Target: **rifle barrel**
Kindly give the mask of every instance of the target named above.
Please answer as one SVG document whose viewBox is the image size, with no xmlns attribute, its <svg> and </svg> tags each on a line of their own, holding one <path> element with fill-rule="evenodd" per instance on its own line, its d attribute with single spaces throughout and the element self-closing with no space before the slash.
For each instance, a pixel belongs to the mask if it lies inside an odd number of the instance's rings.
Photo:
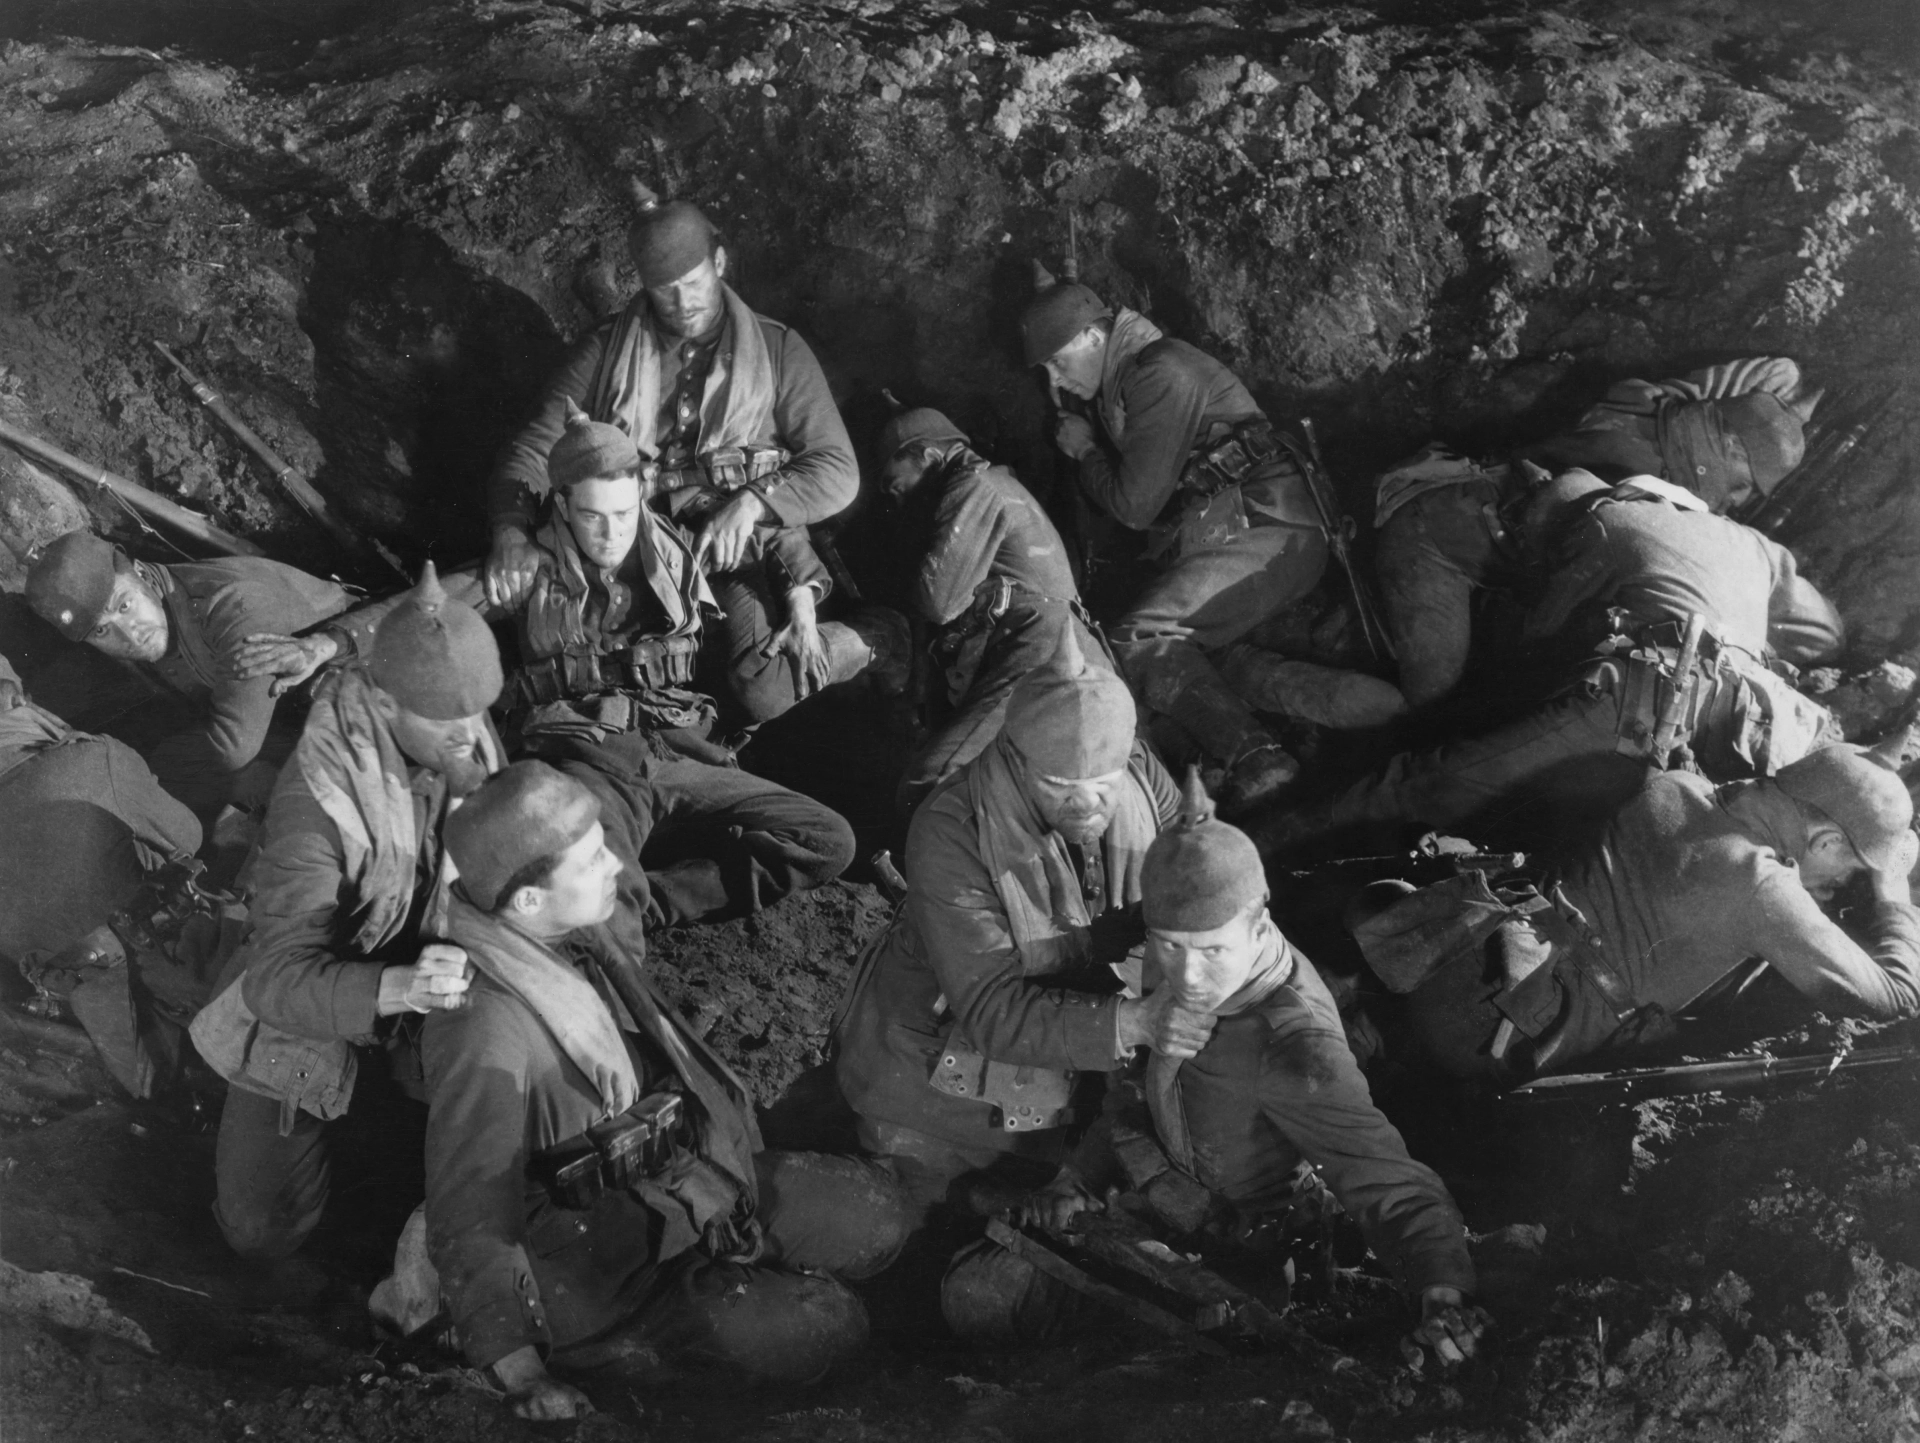
<svg viewBox="0 0 1920 1443">
<path fill-rule="evenodd" d="M 1920 1060 L 1920 1049 L 1906 1046 L 1853 1052 L 1843 1056 L 1821 1055 L 1780 1058 L 1763 1055 L 1676 1066 L 1540 1077 L 1512 1090 L 1507 1097 L 1524 1102 L 1577 1101 L 1626 1101 L 1744 1089 L 1839 1071 L 1858 1071 L 1895 1067 Z"/>
<path fill-rule="evenodd" d="M 113 493 L 135 510 L 163 522 L 220 554 L 238 556 L 265 556 L 261 548 L 242 538 L 228 533 L 195 512 L 184 508 L 117 474 L 87 462 L 34 435 L 0 421 L 0 438 L 27 456 Z"/>
</svg>

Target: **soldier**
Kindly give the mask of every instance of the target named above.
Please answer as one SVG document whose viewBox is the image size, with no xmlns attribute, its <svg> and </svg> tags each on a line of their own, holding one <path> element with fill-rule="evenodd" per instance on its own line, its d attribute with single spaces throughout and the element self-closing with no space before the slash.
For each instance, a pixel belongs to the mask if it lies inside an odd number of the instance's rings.
<svg viewBox="0 0 1920 1443">
<path fill-rule="evenodd" d="M 146 757 L 162 786 L 200 813 L 212 814 L 231 801 L 250 809 L 265 801 L 277 770 L 298 738 L 298 727 L 276 711 L 277 691 L 268 679 L 239 676 L 234 666 L 245 641 L 259 633 L 291 634 L 313 628 L 347 608 L 348 594 L 338 585 L 263 558 L 237 557 L 165 565 L 132 561 L 120 549 L 86 531 L 74 531 L 53 541 L 31 568 L 27 594 L 34 611 L 71 641 L 85 641 L 107 655 L 133 664 L 160 689 L 181 695 L 200 714 L 198 724 L 160 742 Z"/>
<path fill-rule="evenodd" d="M 385 1043 L 403 1080 L 415 1038 L 395 1018 L 463 1005 L 471 971 L 461 949 L 443 943 L 446 890 L 441 829 L 451 804 L 500 764 L 499 745 L 486 714 L 503 682 L 493 635 L 475 611 L 446 597 L 429 564 L 419 583 L 379 624 L 363 663 L 342 668 L 320 684 L 304 732 L 273 791 L 251 876 L 250 932 L 236 960 L 238 975 L 194 1020 L 192 1037 L 203 1056 L 230 1084 L 217 1142 L 215 1215 L 230 1245 L 244 1257 L 271 1259 L 292 1254 L 319 1221 L 329 1194 L 326 1124 L 348 1109 L 362 1045 Z"/>
<path fill-rule="evenodd" d="M 488 505 L 495 536 L 485 573 L 488 600 L 512 610 L 533 587 L 542 558 L 533 537 L 537 504 L 547 487 L 547 460 L 575 403 L 629 435 L 643 458 L 651 505 L 689 531 L 725 622 L 708 636 L 708 650 L 749 723 L 771 720 L 814 689 L 874 667 L 897 691 L 910 658 L 905 619 L 878 609 L 857 613 L 845 623 L 814 624 L 815 607 L 831 587 L 805 529 L 844 510 L 858 492 L 858 471 L 853 449 L 816 358 L 797 332 L 751 311 L 725 281 L 729 256 L 713 225 L 694 204 L 678 201 L 645 210 L 629 237 L 644 289 L 622 313 L 579 344 L 552 379 L 533 418 L 508 447 L 489 485 Z M 771 619 L 783 604 L 788 621 L 776 629 Z"/>
<path fill-rule="evenodd" d="M 1620 382 L 1569 431 L 1522 450 L 1510 463 L 1481 465 L 1434 443 L 1390 469 L 1377 482 L 1374 525 L 1380 532 L 1375 560 L 1387 622 L 1398 654 L 1400 687 L 1411 709 L 1429 709 L 1454 693 L 1469 663 L 1475 594 L 1514 589 L 1531 578 L 1514 534 L 1529 491 L 1554 473 L 1580 468 L 1614 484 L 1635 475 L 1663 479 L 1697 493 L 1715 514 L 1724 514 L 1771 490 L 1804 454 L 1804 423 L 1817 396 L 1803 397 L 1798 367 L 1782 358 L 1753 358 L 1662 382 Z"/>
<path fill-rule="evenodd" d="M 1099 655 L 1104 649 L 1079 598 L 1065 544 L 1044 510 L 1008 469 L 991 465 L 970 447 L 964 434 L 938 410 L 906 410 L 885 423 L 877 448 L 886 494 L 922 521 L 932 537 L 915 577 L 914 600 L 918 612 L 937 629 L 933 653 L 943 662 L 953 713 L 909 763 L 900 785 L 901 810 L 907 811 L 941 780 L 985 749 L 998 733 L 1013 688 L 1022 677 L 1049 658 L 1064 631 L 1071 628 L 1084 655 Z"/>
<path fill-rule="evenodd" d="M 809 1380 L 866 1341 L 866 1310 L 836 1277 L 865 1278 L 887 1266 L 909 1231 L 898 1189 L 884 1168 L 854 1159 L 763 1150 L 747 1088 L 653 993 L 634 958 L 605 926 L 617 909 L 620 862 L 608 849 L 596 799 L 575 781 L 534 760 L 492 777 L 447 823 L 447 848 L 458 868 L 448 932 L 478 972 L 464 1008 L 431 1016 L 422 1036 L 429 1098 L 426 1222 L 427 1248 L 468 1363 L 493 1372 L 522 1417 L 563 1418 L 591 1408 L 583 1393 L 548 1373 L 602 1363 L 636 1341 L 780 1380 Z"/>
<path fill-rule="evenodd" d="M 1308 487 L 1286 445 L 1234 373 L 1191 345 L 1164 335 L 1148 318 L 1124 308 L 1116 312 L 1085 286 L 1069 282 L 1043 288 L 1021 318 L 1026 360 L 1045 369 L 1052 388 L 1091 403 L 1094 419 L 1062 412 L 1054 428 L 1058 449 L 1078 463 L 1080 484 L 1092 505 L 1130 529 L 1148 532 L 1148 554 L 1164 567 L 1110 633 L 1116 657 L 1148 708 L 1175 721 L 1227 769 L 1223 797 L 1241 809 L 1270 799 L 1296 776 L 1299 767 L 1216 670 L 1211 656 L 1312 590 L 1325 569 L 1329 547 Z"/>
<path fill-rule="evenodd" d="M 1403 755 L 1331 801 L 1268 819 L 1251 830 L 1269 855 L 1314 843 L 1396 845 L 1403 829 L 1524 826 L 1545 836 L 1565 817 L 1531 807 L 1542 800 L 1584 816 L 1607 816 L 1637 789 L 1653 754 L 1658 725 L 1667 714 L 1702 769 L 1719 778 L 1771 773 L 1830 737 L 1831 718 L 1768 667 L 1776 659 L 1804 665 L 1838 653 L 1844 633 L 1838 614 L 1798 573 L 1791 553 L 1748 527 L 1707 513 L 1698 499 L 1653 480 L 1610 488 L 1589 473 L 1573 471 L 1535 489 L 1518 528 L 1526 545 L 1539 547 L 1552 581 L 1521 635 L 1525 643 L 1552 644 L 1572 683 L 1545 705 L 1482 734 Z M 1697 613 L 1706 627 L 1692 674 L 1679 682 L 1685 695 L 1675 700 L 1675 673 L 1685 624 Z"/>
<path fill-rule="evenodd" d="M 716 714 L 711 699 L 692 689 L 694 666 L 713 601 L 690 544 L 674 523 L 647 507 L 641 460 L 632 440 L 615 425 L 591 422 L 576 407 L 547 464 L 551 498 L 532 543 L 541 558 L 534 587 L 512 608 L 494 604 L 474 571 L 451 573 L 448 593 L 489 620 L 514 619 L 520 656 L 502 696 L 515 748 L 551 759 L 596 792 L 622 858 L 634 864 L 623 877 L 629 916 L 672 926 L 743 914 L 838 876 L 853 856 L 854 840 L 845 820 L 820 803 L 742 770 L 708 736 Z M 340 642 L 362 649 L 395 601 L 366 606 L 342 618 L 337 631 L 303 643 L 281 638 L 250 653 L 248 665 L 293 676 L 333 658 Z M 647 848 L 673 856 L 647 874 L 639 869 Z M 826 627 L 836 654 L 852 633 Z"/>
<path fill-rule="evenodd" d="M 1920 1013 L 1920 910 L 1912 904 L 1909 879 L 1918 852 L 1911 797 L 1897 775 L 1858 747 L 1842 744 L 1819 749 L 1770 777 L 1714 785 L 1691 773 L 1656 773 L 1594 840 L 1561 853 L 1527 876 L 1499 878 L 1475 871 L 1417 891 L 1406 883 L 1376 883 L 1349 914 L 1363 953 L 1391 991 L 1405 994 L 1406 1034 L 1420 1058 L 1453 1075 L 1516 1083 L 1600 1052 L 1668 1038 L 1676 1015 L 1709 1001 L 1751 959 L 1760 958 L 1822 1010 L 1886 1020 Z M 1869 874 L 1874 905 L 1855 919 L 1867 940 L 1864 947 L 1821 912 L 1840 888 Z"/>
<path fill-rule="evenodd" d="M 1490 1319 L 1466 1301 L 1477 1283 L 1460 1213 L 1438 1175 L 1409 1156 L 1399 1134 L 1377 1109 L 1351 1052 L 1337 1006 L 1314 966 L 1280 931 L 1268 912 L 1269 889 L 1259 856 L 1247 834 L 1218 820 L 1195 771 L 1189 778 L 1179 817 L 1150 847 L 1140 876 L 1146 939 L 1141 986 L 1173 996 L 1168 1045 L 1157 1045 L 1145 1068 L 1145 1091 L 1155 1133 L 1171 1164 L 1235 1208 L 1243 1224 L 1287 1207 L 1309 1165 L 1354 1219 L 1374 1253 L 1396 1273 L 1421 1310 L 1408 1357 L 1417 1367 L 1422 1344 L 1450 1364 L 1472 1355 Z M 1122 1179 L 1097 1130 L 1068 1166 L 1025 1210 L 1060 1229 L 1080 1210 L 1098 1209 L 1107 1185 Z"/>
<path fill-rule="evenodd" d="M 1162 767 L 1136 739 L 1133 698 L 1117 674 L 1091 666 L 1069 632 L 1049 660 L 1015 687 L 996 741 L 937 786 L 913 815 L 906 848 L 907 898 L 892 926 L 857 968 L 836 1034 L 836 1072 L 867 1151 L 890 1158 L 920 1212 L 943 1198 L 956 1180 L 978 1172 L 1031 1187 L 1054 1175 L 1074 1113 L 1077 1074 L 1108 1073 L 1153 1035 L 1170 999 L 1121 1000 L 1102 964 L 1120 959 L 1138 935 L 1139 869 L 1149 843 L 1174 812 L 1177 793 Z"/>
</svg>

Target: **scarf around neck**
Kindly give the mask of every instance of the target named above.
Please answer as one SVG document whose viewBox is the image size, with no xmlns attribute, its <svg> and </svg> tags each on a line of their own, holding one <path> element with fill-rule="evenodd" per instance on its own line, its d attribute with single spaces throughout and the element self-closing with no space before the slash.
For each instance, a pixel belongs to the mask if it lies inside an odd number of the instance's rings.
<svg viewBox="0 0 1920 1443">
<path fill-rule="evenodd" d="M 353 940 L 362 953 L 372 953 L 400 932 L 411 907 L 420 841 L 413 804 L 413 785 L 408 762 L 373 702 L 373 684 L 362 668 L 354 665 L 321 682 L 301 738 L 290 760 L 320 807 L 336 827 L 342 843 L 346 874 L 356 893 L 356 909 L 363 918 Z M 428 826 L 437 829 L 450 807 L 447 779 L 433 772 L 426 793 Z M 428 930 L 437 932 L 446 906 L 449 866 L 443 855 L 428 909 Z M 482 735 L 483 763 L 490 774 L 501 764 L 490 728 Z"/>
<path fill-rule="evenodd" d="M 1053 974 L 1089 960 L 1091 923 L 1078 872 L 1066 841 L 1041 820 L 1023 785 L 1023 764 L 1010 739 L 1003 735 L 968 766 L 967 789 L 970 809 L 977 821 L 982 860 L 1007 911 L 1010 930 L 1027 976 Z M 1138 754 L 1129 763 L 1120 802 L 1104 835 L 1097 842 L 1105 868 L 1109 909 L 1131 906 L 1141 899 L 1140 876 L 1145 854 L 1158 830 L 1158 818 L 1140 774 Z"/>
<path fill-rule="evenodd" d="M 613 1014 L 597 990 L 545 943 L 478 909 L 457 892 L 449 899 L 448 930 L 452 941 L 464 948 L 476 968 L 519 1000 L 548 1031 L 564 1055 L 593 1083 L 602 1103 L 601 1121 L 625 1112 L 641 1098 L 641 1084 Z"/>
<path fill-rule="evenodd" d="M 704 385 L 697 450 L 702 457 L 721 449 L 755 446 L 771 431 L 774 382 L 772 362 L 758 318 L 730 286 L 723 285 L 725 311 L 724 332 Z M 620 426 L 631 437 L 644 459 L 657 462 L 660 452 L 659 423 L 665 346 L 655 328 L 649 306 L 639 301 L 622 314 L 589 391 L 588 413 Z"/>
<path fill-rule="evenodd" d="M 536 542 L 554 562 L 553 568 L 542 568 L 526 608 L 527 625 L 535 650 L 542 656 L 594 647 L 595 638 L 588 636 L 584 618 L 591 587 L 587 559 L 582 555 L 571 529 L 556 508 L 550 511 Z M 692 550 L 677 527 L 643 504 L 634 544 L 642 576 L 667 617 L 669 637 L 697 633 L 704 608 L 716 607 L 703 573 L 694 563 Z"/>
</svg>

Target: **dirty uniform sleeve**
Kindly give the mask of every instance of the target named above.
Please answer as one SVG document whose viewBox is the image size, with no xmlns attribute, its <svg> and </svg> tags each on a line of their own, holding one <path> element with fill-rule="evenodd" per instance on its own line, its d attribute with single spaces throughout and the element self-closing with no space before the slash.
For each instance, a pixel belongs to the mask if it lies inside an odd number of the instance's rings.
<svg viewBox="0 0 1920 1443">
<path fill-rule="evenodd" d="M 1558 549 L 1558 559 L 1541 598 L 1524 623 L 1522 638 L 1527 645 L 1545 642 L 1561 633 L 1584 604 L 1603 601 L 1614 592 L 1617 580 L 1605 525 L 1595 517 L 1586 517 L 1578 523 Z"/>
<path fill-rule="evenodd" d="M 1198 435 L 1208 399 L 1204 379 L 1169 353 L 1142 356 L 1125 379 L 1121 394 L 1126 416 L 1123 442 L 1112 452 L 1098 445 L 1080 458 L 1080 485 L 1089 499 L 1128 528 L 1143 531 L 1156 520 L 1174 493 Z"/>
<path fill-rule="evenodd" d="M 373 635 L 381 620 L 405 601 L 411 588 L 377 600 L 369 602 L 333 618 L 325 630 L 342 644 L 336 663 L 370 656 Z M 487 599 L 483 580 L 476 565 L 440 577 L 448 598 L 471 607 L 490 623 L 504 619 L 509 613 L 493 606 Z"/>
<path fill-rule="evenodd" d="M 339 586 L 286 569 L 284 578 L 251 576 L 217 591 L 204 621 L 205 639 L 216 671 L 203 725 L 168 738 L 152 750 L 148 761 L 157 775 L 167 782 L 222 778 L 245 768 L 257 757 L 271 727 L 277 702 L 270 692 L 273 677 L 242 679 L 232 674 L 233 655 L 249 634 L 290 635 L 301 633 L 345 609 L 347 595 Z"/>
<path fill-rule="evenodd" d="M 807 526 L 831 518 L 851 504 L 858 492 L 859 472 L 852 445 L 821 368 L 806 342 L 793 330 L 780 329 L 773 419 L 779 443 L 791 456 L 765 495 L 772 521 L 783 527 Z"/>
<path fill-rule="evenodd" d="M 110 792 L 110 808 L 129 826 L 137 843 L 168 859 L 189 857 L 199 849 L 203 836 L 202 826 L 192 811 L 160 786 L 145 761 L 116 739 L 102 737 L 98 739 L 104 749 Z"/>
<path fill-rule="evenodd" d="M 1081 1071 L 1109 1071 L 1117 1066 L 1117 999 L 1045 985 L 1044 981 L 1025 978 L 1003 904 L 979 855 L 970 819 L 930 809 L 916 819 L 908 841 L 908 874 L 915 880 L 906 902 L 930 967 L 965 1040 L 987 1057 L 1011 1063 Z"/>
<path fill-rule="evenodd" d="M 484 1368 L 527 1344 L 545 1348 L 550 1336 L 526 1246 L 527 1052 L 515 1030 L 494 1025 L 496 997 L 480 997 L 468 1013 L 431 1016 L 422 1034 L 423 1063 L 430 1102 L 425 1150 L 427 1246 L 462 1347 L 471 1366 Z"/>
<path fill-rule="evenodd" d="M 537 500 L 547 492 L 547 455 L 564 430 L 565 402 L 570 399 L 585 407 L 587 390 L 601 362 L 614 328 L 611 323 L 600 327 L 576 345 L 546 387 L 530 419 L 507 445 L 488 482 L 486 501 L 490 528 L 512 524 L 528 530 L 533 526 Z"/>
<path fill-rule="evenodd" d="M 1463 1219 L 1444 1184 L 1431 1169 L 1409 1157 L 1400 1134 L 1379 1111 L 1344 1039 L 1316 1026 L 1278 1032 L 1268 1041 L 1259 1091 L 1261 1112 L 1317 1170 L 1362 1231 L 1369 1246 L 1414 1293 L 1439 1284 L 1472 1293 L 1477 1279 L 1466 1245 Z"/>
<path fill-rule="evenodd" d="M 788 526 L 775 529 L 759 528 L 763 541 L 763 555 L 770 578 L 780 593 L 788 593 L 802 586 L 810 586 L 816 591 L 816 600 L 824 600 L 832 591 L 832 577 L 813 545 L 805 526 Z"/>
<path fill-rule="evenodd" d="M 254 872 L 243 997 L 258 1018 L 281 1031 L 317 1040 L 370 1040 L 375 1032 L 382 963 L 337 955 L 334 938 L 342 929 L 339 915 L 346 865 L 337 829 L 305 788 L 284 773 L 269 806 Z"/>
<path fill-rule="evenodd" d="M 1815 664 L 1839 654 L 1845 639 L 1845 624 L 1834 606 L 1812 584 L 1799 576 L 1793 553 L 1777 543 L 1765 541 L 1774 574 L 1768 614 L 1768 640 L 1778 657 L 1797 665 Z"/>
<path fill-rule="evenodd" d="M 1733 924 L 1746 927 L 1745 942 L 1753 954 L 1764 958 L 1792 985 L 1823 1008 L 1884 1021 L 1920 1015 L 1920 909 L 1909 903 L 1877 901 L 1863 929 L 1871 939 L 1871 952 L 1825 915 L 1800 881 L 1798 872 L 1769 853 L 1760 858 L 1751 904 L 1732 910 Z"/>
<path fill-rule="evenodd" d="M 945 488 L 935 512 L 933 541 L 919 568 L 914 589 L 914 606 L 925 618 L 937 625 L 946 625 L 959 617 L 972 603 L 976 589 L 988 579 L 992 562 L 1005 537 L 1007 521 L 1000 496 L 977 469 L 956 477 Z"/>
<path fill-rule="evenodd" d="M 1142 742 L 1136 741 L 1132 760 L 1139 779 L 1153 807 L 1159 828 L 1163 830 L 1171 824 L 1179 813 L 1181 802 L 1179 787 L 1156 753 Z"/>
</svg>

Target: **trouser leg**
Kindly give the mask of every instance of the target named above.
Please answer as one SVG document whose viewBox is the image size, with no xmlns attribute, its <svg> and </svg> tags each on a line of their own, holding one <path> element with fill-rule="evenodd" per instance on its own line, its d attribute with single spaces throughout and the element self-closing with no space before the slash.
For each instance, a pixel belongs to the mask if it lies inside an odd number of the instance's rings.
<svg viewBox="0 0 1920 1443">
<path fill-rule="evenodd" d="M 660 1269 L 645 1303 L 618 1333 L 685 1362 L 733 1368 L 754 1378 L 782 1382 L 810 1382 L 863 1348 L 871 1329 L 864 1304 L 845 1284 L 832 1277 L 777 1268 L 716 1262 L 697 1252 L 683 1255 Z M 551 1360 L 560 1369 L 619 1354 L 616 1340 L 601 1339 L 578 1349 L 556 1349 Z"/>
<path fill-rule="evenodd" d="M 994 1145 L 965 1146 L 901 1125 L 861 1116 L 858 1121 L 858 1139 L 863 1150 L 883 1161 L 896 1178 L 914 1228 L 923 1226 L 930 1211 L 957 1198 L 975 1180 L 1008 1191 L 1030 1191 L 1045 1185 L 1057 1174 L 1065 1149 L 1064 1135 L 1056 1134 L 1057 1148 L 1042 1155 L 1016 1154 Z"/>
<path fill-rule="evenodd" d="M 1290 851 L 1310 842 L 1371 844 L 1375 840 L 1396 842 L 1405 828 L 1506 827 L 1520 821 L 1547 822 L 1537 811 L 1543 802 L 1555 809 L 1596 815 L 1617 807 L 1636 789 L 1645 775 L 1646 761 L 1617 751 L 1621 702 L 1609 683 L 1585 683 L 1578 691 L 1491 732 L 1426 751 L 1401 753 L 1378 773 L 1359 782 L 1331 802 L 1277 817 L 1253 829 L 1257 841 L 1270 852 Z"/>
<path fill-rule="evenodd" d="M 822 803 L 741 770 L 680 759 L 657 762 L 649 774 L 656 820 L 646 858 L 651 895 L 669 925 L 714 920 L 758 911 L 792 892 L 814 888 L 838 876 L 852 861 L 856 843 L 848 822 Z"/>
<path fill-rule="evenodd" d="M 216 1184 L 215 1217 L 230 1246 L 243 1258 L 280 1259 L 296 1251 L 320 1220 L 328 1198 L 331 1171 L 325 1138 L 326 1124 L 304 1111 L 296 1113 L 291 1131 L 283 1136 L 280 1129 L 281 1103 L 237 1087 L 229 1087 L 216 1144 Z"/>
<path fill-rule="evenodd" d="M 725 616 L 709 630 L 703 648 L 702 667 L 724 674 L 724 693 L 752 725 L 768 721 L 787 711 L 797 700 L 790 663 L 783 656 L 768 657 L 762 654 L 777 627 L 774 618 L 783 613 L 784 603 L 775 599 L 764 564 L 755 559 L 735 571 L 709 577 L 709 585 Z"/>
<path fill-rule="evenodd" d="M 1124 673 L 1150 708 L 1174 718 L 1211 753 L 1229 764 L 1253 748 L 1273 742 L 1246 702 L 1225 684 L 1208 656 L 1308 592 L 1324 571 L 1327 545 L 1318 530 L 1287 525 L 1258 525 L 1223 544 L 1182 555 L 1148 589 L 1111 631 L 1114 652 Z"/>
<path fill-rule="evenodd" d="M 759 1201 L 758 1214 L 766 1231 L 766 1263 L 827 1273 L 844 1279 L 859 1280 L 879 1274 L 897 1258 L 914 1227 L 907 1196 L 893 1171 L 874 1159 L 814 1153 L 768 1150 L 755 1156 Z"/>
</svg>

